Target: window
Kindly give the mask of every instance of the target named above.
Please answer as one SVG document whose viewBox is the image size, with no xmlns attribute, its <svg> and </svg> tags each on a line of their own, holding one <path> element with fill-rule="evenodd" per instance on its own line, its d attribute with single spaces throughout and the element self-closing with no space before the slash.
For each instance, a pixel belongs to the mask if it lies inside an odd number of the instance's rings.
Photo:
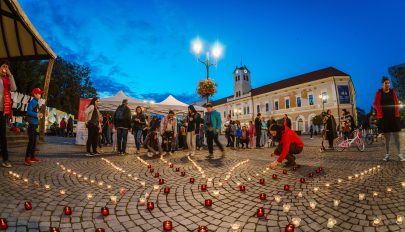
<svg viewBox="0 0 405 232">
<path fill-rule="evenodd" d="M 269 103 L 266 103 L 266 112 L 269 112 Z"/>
<path fill-rule="evenodd" d="M 250 108 L 251 107 L 247 106 L 247 114 L 250 114 Z"/>
<path fill-rule="evenodd" d="M 237 80 L 238 76 L 235 76 L 235 83 Z"/>
<path fill-rule="evenodd" d="M 224 111 L 224 118 L 226 118 L 226 111 Z"/>
<path fill-rule="evenodd" d="M 243 108 L 244 115 L 246 115 L 246 107 Z"/>
<path fill-rule="evenodd" d="M 246 76 L 246 80 L 249 81 L 249 76 Z"/>
<path fill-rule="evenodd" d="M 314 97 L 312 94 L 308 96 L 309 101 L 309 105 L 314 105 Z"/>
<path fill-rule="evenodd" d="M 257 105 L 257 113 L 260 113 L 260 105 Z"/>
<path fill-rule="evenodd" d="M 279 102 L 277 101 L 275 101 L 274 109 L 277 110 L 279 110 Z"/>
<path fill-rule="evenodd" d="M 297 107 L 301 107 L 301 97 L 297 97 L 296 99 L 297 103 Z"/>
<path fill-rule="evenodd" d="M 289 109 L 290 107 L 290 99 L 285 99 L 285 103 L 286 109 Z"/>
<path fill-rule="evenodd" d="M 229 114 L 227 115 L 231 115 L 231 110 L 229 110 Z"/>
</svg>

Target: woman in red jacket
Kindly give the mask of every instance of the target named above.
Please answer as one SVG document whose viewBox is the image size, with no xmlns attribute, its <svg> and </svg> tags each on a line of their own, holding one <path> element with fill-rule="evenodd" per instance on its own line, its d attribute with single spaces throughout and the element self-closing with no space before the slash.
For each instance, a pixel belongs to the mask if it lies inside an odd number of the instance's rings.
<svg viewBox="0 0 405 232">
<path fill-rule="evenodd" d="M 304 144 L 298 135 L 287 126 L 272 125 L 270 129 L 270 133 L 275 141 L 279 142 L 277 147 L 271 156 L 277 155 L 280 157 L 274 161 L 270 164 L 270 168 L 274 168 L 280 164 L 281 164 L 284 159 L 288 159 L 284 167 L 296 166 L 295 159 L 296 159 L 294 155 L 301 153 L 304 147 Z"/>
<path fill-rule="evenodd" d="M 382 77 L 382 88 L 377 91 L 374 102 L 374 107 L 377 113 L 378 126 L 379 132 L 384 133 L 385 141 L 385 150 L 386 154 L 383 160 L 388 161 L 390 156 L 389 151 L 390 141 L 391 135 L 393 136 L 396 149 L 400 161 L 405 161 L 405 159 L 400 152 L 400 145 L 399 132 L 401 131 L 400 120 L 399 107 L 399 103 L 397 95 L 394 89 L 390 89 L 390 80 L 386 77 Z"/>
</svg>

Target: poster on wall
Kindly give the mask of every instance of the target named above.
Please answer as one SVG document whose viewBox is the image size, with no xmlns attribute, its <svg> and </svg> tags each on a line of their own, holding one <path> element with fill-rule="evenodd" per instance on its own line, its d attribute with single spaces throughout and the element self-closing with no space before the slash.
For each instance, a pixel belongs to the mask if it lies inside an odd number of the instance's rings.
<svg viewBox="0 0 405 232">
<path fill-rule="evenodd" d="M 350 98 L 350 94 L 348 85 L 338 85 L 339 101 L 340 104 L 349 104 L 351 103 Z"/>
</svg>

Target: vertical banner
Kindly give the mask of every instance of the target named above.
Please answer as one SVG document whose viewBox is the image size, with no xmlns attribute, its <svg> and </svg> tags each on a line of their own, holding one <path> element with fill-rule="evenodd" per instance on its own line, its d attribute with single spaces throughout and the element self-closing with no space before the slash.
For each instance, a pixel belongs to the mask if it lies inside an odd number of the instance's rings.
<svg viewBox="0 0 405 232">
<path fill-rule="evenodd" d="M 338 85 L 339 102 L 339 104 L 350 104 L 351 102 L 350 98 L 350 94 L 348 85 Z"/>
<path fill-rule="evenodd" d="M 76 129 L 76 144 L 79 145 L 85 145 L 87 140 L 87 130 L 85 124 L 85 113 L 84 115 L 85 110 L 90 103 L 91 99 L 87 99 L 81 98 L 80 100 L 78 112 L 78 121 Z"/>
<path fill-rule="evenodd" d="M 88 105 L 90 104 L 91 100 L 92 99 L 87 99 L 81 98 L 80 100 L 78 112 L 78 121 L 83 122 L 85 122 L 85 117 L 84 112 Z"/>
</svg>

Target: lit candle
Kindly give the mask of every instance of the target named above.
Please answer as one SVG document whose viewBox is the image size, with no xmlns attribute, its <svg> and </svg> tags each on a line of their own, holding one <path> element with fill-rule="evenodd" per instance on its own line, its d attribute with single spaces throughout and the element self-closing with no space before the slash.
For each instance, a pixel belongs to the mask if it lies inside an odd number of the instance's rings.
<svg viewBox="0 0 405 232">
<path fill-rule="evenodd" d="M 277 195 L 275 195 L 274 198 L 277 203 L 281 202 L 281 196 Z"/>
<path fill-rule="evenodd" d="M 71 169 L 67 169 L 67 172 L 70 173 L 71 171 Z"/>
<path fill-rule="evenodd" d="M 80 178 L 83 176 L 80 174 L 78 174 L 77 177 Z"/>
<path fill-rule="evenodd" d="M 251 177 L 250 178 L 249 176 L 248 181 L 251 181 Z"/>
<path fill-rule="evenodd" d="M 27 177 L 26 179 L 25 177 L 23 181 L 27 183 L 28 181 Z"/>
<path fill-rule="evenodd" d="M 164 179 L 159 179 L 159 185 L 163 185 L 164 183 Z"/>
<path fill-rule="evenodd" d="M 107 185 L 107 189 L 111 189 L 113 187 L 111 185 Z"/>
<path fill-rule="evenodd" d="M 64 209 L 65 216 L 66 215 L 71 215 L 72 214 L 72 210 L 69 206 L 65 206 Z"/>
<path fill-rule="evenodd" d="M 140 198 L 139 199 L 139 205 L 145 205 L 146 201 L 147 200 L 143 197 L 142 197 Z"/>
<path fill-rule="evenodd" d="M 208 182 L 212 182 L 213 180 L 213 178 L 208 178 L 207 180 Z"/>
<path fill-rule="evenodd" d="M 405 187 L 405 182 L 401 182 L 401 186 L 404 187 Z"/>
<path fill-rule="evenodd" d="M 374 218 L 373 223 L 376 227 L 377 226 L 381 223 L 381 219 L 378 218 Z"/>
<path fill-rule="evenodd" d="M 149 210 L 153 210 L 154 208 L 154 203 L 152 202 L 147 202 L 147 209 Z"/>
<path fill-rule="evenodd" d="M 45 190 L 49 191 L 50 190 L 50 186 L 51 185 L 47 184 L 45 185 L 44 186 Z"/>
<path fill-rule="evenodd" d="M 376 198 L 380 195 L 379 194 L 378 192 L 373 192 L 373 197 Z"/>
<path fill-rule="evenodd" d="M 95 180 L 90 180 L 90 183 L 93 184 L 95 183 Z"/>
<path fill-rule="evenodd" d="M 316 192 L 320 189 L 318 187 L 314 187 L 313 191 Z"/>
<path fill-rule="evenodd" d="M 109 209 L 107 207 L 103 207 L 102 206 L 101 211 L 102 216 L 106 216 L 105 217 L 109 215 Z"/>
<path fill-rule="evenodd" d="M 326 183 L 325 185 L 326 187 L 330 187 L 330 183 Z"/>
<path fill-rule="evenodd" d="M 291 207 L 291 205 L 289 204 L 284 204 L 283 207 L 283 212 L 288 213 Z"/>
<path fill-rule="evenodd" d="M 207 189 L 207 185 L 203 184 L 202 186 L 201 184 L 201 191 L 206 191 Z"/>
<path fill-rule="evenodd" d="M 71 174 L 75 175 L 78 173 L 74 172 Z"/>
<path fill-rule="evenodd" d="M 240 191 L 244 192 L 245 190 L 246 189 L 244 185 L 240 185 L 240 187 L 239 185 Z"/>
<path fill-rule="evenodd" d="M 192 183 L 196 182 L 195 181 L 195 179 L 194 178 L 190 178 L 189 182 Z"/>
<path fill-rule="evenodd" d="M 103 182 L 99 182 L 98 184 L 100 187 L 103 186 L 104 183 Z"/>
<path fill-rule="evenodd" d="M 390 193 L 391 191 L 392 193 L 392 188 L 391 187 L 387 187 L 387 190 L 386 191 Z"/>
<path fill-rule="evenodd" d="M 164 189 L 164 193 L 167 194 L 171 193 L 170 192 L 170 187 L 165 187 Z"/>
<path fill-rule="evenodd" d="M 61 189 L 60 192 L 61 195 L 65 195 L 65 193 L 66 193 L 64 189 Z"/>
<path fill-rule="evenodd" d="M 354 175 L 356 179 L 357 178 L 359 177 L 359 174 L 356 174 Z"/>
<path fill-rule="evenodd" d="M 220 181 L 218 184 L 219 188 L 220 187 L 223 185 Z"/>
<path fill-rule="evenodd" d="M 87 181 L 88 179 L 89 178 L 85 176 L 84 178 L 83 176 L 84 181 Z"/>
<path fill-rule="evenodd" d="M 238 231 L 240 227 L 240 224 L 236 223 L 232 224 L 231 223 L 231 227 L 233 231 Z"/>
<path fill-rule="evenodd" d="M 199 232 L 208 232 L 208 228 L 205 226 L 199 226 L 198 231 Z"/>
<path fill-rule="evenodd" d="M 311 209 L 315 209 L 317 204 L 315 201 L 310 201 L 309 204 Z"/>
<path fill-rule="evenodd" d="M 90 200 L 93 198 L 93 195 L 90 193 L 87 194 L 87 199 Z"/>
<path fill-rule="evenodd" d="M 172 221 L 168 220 L 163 222 L 163 227 L 165 231 L 169 231 L 172 230 Z"/>
<path fill-rule="evenodd" d="M 127 190 L 124 188 L 120 188 L 119 192 L 122 197 L 126 192 Z"/>
<path fill-rule="evenodd" d="M 160 189 L 159 185 L 154 185 L 153 189 L 155 190 L 153 191 L 158 191 Z"/>
<path fill-rule="evenodd" d="M 339 207 L 338 206 L 340 202 L 341 201 L 336 199 L 332 201 L 334 202 L 333 203 L 335 207 Z"/>
<path fill-rule="evenodd" d="M 397 215 L 396 223 L 400 225 L 403 223 L 404 217 L 401 215 Z"/>
<path fill-rule="evenodd" d="M 212 205 L 212 200 L 210 199 L 206 199 L 205 202 L 205 206 L 207 207 L 211 207 Z"/>
<path fill-rule="evenodd" d="M 141 184 L 141 186 L 145 187 L 146 183 L 143 181 L 139 183 Z"/>
<path fill-rule="evenodd" d="M 295 226 L 295 227 L 299 227 L 301 220 L 300 218 L 296 217 L 291 219 L 292 224 L 296 225 Z"/>
<path fill-rule="evenodd" d="M 336 222 L 336 219 L 332 218 L 329 218 L 327 223 L 327 227 L 330 229 L 331 229 L 335 226 Z"/>
<path fill-rule="evenodd" d="M 380 165 L 377 165 L 377 168 L 380 168 Z"/>
<path fill-rule="evenodd" d="M 218 191 L 220 190 L 214 190 L 213 193 L 214 196 L 218 196 L 220 192 Z"/>
<path fill-rule="evenodd" d="M 260 200 L 266 200 L 266 196 L 267 197 L 265 193 L 260 193 L 259 196 Z"/>
<path fill-rule="evenodd" d="M 352 176 L 348 176 L 348 180 L 352 180 Z"/>
<path fill-rule="evenodd" d="M 339 178 L 337 181 L 339 182 L 337 183 L 341 183 L 343 180 Z"/>
<path fill-rule="evenodd" d="M 266 184 L 265 183 L 265 178 L 264 180 L 263 178 L 259 180 L 259 183 L 262 185 Z"/>
<path fill-rule="evenodd" d="M 113 204 L 117 204 L 117 196 L 110 196 L 110 199 Z"/>
<path fill-rule="evenodd" d="M 300 198 L 304 196 L 303 195 L 302 192 L 300 192 L 296 195 Z"/>
<path fill-rule="evenodd" d="M 264 208 L 258 208 L 257 211 L 257 217 L 263 217 L 264 215 Z"/>
<path fill-rule="evenodd" d="M 359 193 L 359 200 L 364 200 L 365 198 L 365 194 L 363 193 Z"/>
</svg>

